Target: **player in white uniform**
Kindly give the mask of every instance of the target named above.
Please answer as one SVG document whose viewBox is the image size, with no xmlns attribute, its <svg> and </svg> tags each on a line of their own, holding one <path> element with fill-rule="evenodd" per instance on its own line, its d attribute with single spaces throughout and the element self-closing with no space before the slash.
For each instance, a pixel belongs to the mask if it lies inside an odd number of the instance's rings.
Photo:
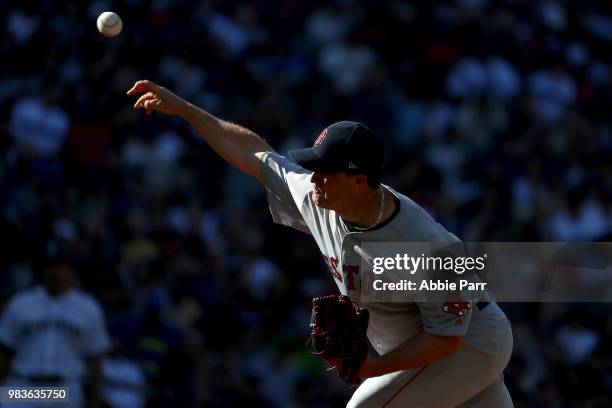
<svg viewBox="0 0 612 408">
<path fill-rule="evenodd" d="M 73 271 L 69 264 L 65 253 L 58 251 L 50 254 L 44 269 L 44 285 L 25 290 L 12 297 L 3 311 L 0 321 L 0 344 L 3 356 L 0 374 L 6 377 L 3 385 L 13 388 L 26 387 L 68 387 L 70 402 L 44 403 L 0 404 L 3 407 L 15 406 L 30 407 L 94 407 L 100 405 L 101 367 L 101 358 L 110 348 L 110 341 L 106 330 L 104 317 L 101 307 L 93 297 L 73 287 Z M 85 405 L 82 386 L 87 375 L 90 389 L 89 399 Z"/>
<path fill-rule="evenodd" d="M 275 153 L 269 145 L 250 130 L 219 119 L 185 101 L 166 89 L 148 81 L 138 81 L 127 95 L 142 94 L 134 106 L 150 113 L 154 110 L 183 117 L 221 157 L 240 170 L 254 177 L 267 188 L 271 212 L 275 221 L 312 235 L 328 264 L 340 292 L 360 302 L 359 269 L 361 255 L 354 250 L 363 242 L 420 242 L 451 243 L 459 240 L 433 220 L 425 211 L 410 199 L 381 184 L 384 151 L 380 140 L 365 126 L 352 122 L 339 122 L 328 127 L 320 134 L 312 148 L 293 151 L 291 160 Z M 501 309 L 485 293 L 476 301 L 449 305 L 445 302 L 359 303 L 371 311 L 367 335 L 377 353 L 368 357 L 358 372 L 358 377 L 367 378 L 354 394 L 348 407 L 512 407 L 512 402 L 503 381 L 502 373 L 510 357 L 512 342 L 510 324 Z"/>
</svg>

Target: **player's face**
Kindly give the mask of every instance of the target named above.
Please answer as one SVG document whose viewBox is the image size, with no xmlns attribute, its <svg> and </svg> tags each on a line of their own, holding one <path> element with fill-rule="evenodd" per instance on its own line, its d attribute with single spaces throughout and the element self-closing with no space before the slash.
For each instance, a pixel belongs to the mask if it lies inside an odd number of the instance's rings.
<svg viewBox="0 0 612 408">
<path fill-rule="evenodd" d="M 312 198 L 315 204 L 320 207 L 337 211 L 345 207 L 347 202 L 351 200 L 351 184 L 352 186 L 351 176 L 343 172 L 337 173 L 320 173 L 314 172 L 311 176 L 311 182 L 315 187 L 312 193 Z"/>
<path fill-rule="evenodd" d="M 73 272 L 71 267 L 65 264 L 60 264 L 49 267 L 45 271 L 45 285 L 48 291 L 52 294 L 59 294 L 63 292 L 71 286 L 72 282 Z"/>
</svg>

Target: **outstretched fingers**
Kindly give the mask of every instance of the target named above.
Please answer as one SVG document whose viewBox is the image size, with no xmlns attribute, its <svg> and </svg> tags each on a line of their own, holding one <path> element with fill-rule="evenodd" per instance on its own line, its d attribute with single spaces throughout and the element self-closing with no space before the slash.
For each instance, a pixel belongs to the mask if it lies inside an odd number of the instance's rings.
<svg viewBox="0 0 612 408">
<path fill-rule="evenodd" d="M 134 105 L 134 108 L 141 108 L 145 107 L 145 102 L 149 100 L 156 99 L 157 99 L 157 96 L 152 92 L 147 92 L 139 97 L 139 98 Z"/>
<path fill-rule="evenodd" d="M 157 98 L 155 99 L 146 100 L 144 103 L 144 107 L 146 110 L 146 114 L 149 115 L 153 109 L 157 108 L 161 103 L 161 100 Z"/>
<path fill-rule="evenodd" d="M 139 80 L 133 85 L 134 86 L 125 93 L 129 96 L 131 96 L 140 92 L 154 92 L 159 88 L 156 84 L 151 81 L 147 80 Z"/>
</svg>

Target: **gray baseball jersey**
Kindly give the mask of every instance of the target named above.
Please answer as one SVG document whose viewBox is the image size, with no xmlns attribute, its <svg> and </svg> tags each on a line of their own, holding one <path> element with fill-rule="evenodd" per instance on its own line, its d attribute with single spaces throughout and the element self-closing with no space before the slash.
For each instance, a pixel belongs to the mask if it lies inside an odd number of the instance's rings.
<svg viewBox="0 0 612 408">
<path fill-rule="evenodd" d="M 360 302 L 358 283 L 362 253 L 359 244 L 363 242 L 421 242 L 444 243 L 460 242 L 458 238 L 438 223 L 422 208 L 410 199 L 386 186 L 396 199 L 396 211 L 390 218 L 376 228 L 365 231 L 355 230 L 333 211 L 316 206 L 311 196 L 314 187 L 310 180 L 311 172 L 301 167 L 293 161 L 275 153 L 269 152 L 262 157 L 262 170 L 272 216 L 275 222 L 289 226 L 312 235 L 329 267 L 335 281 L 341 293 L 350 296 L 353 301 Z M 485 308 L 483 312 L 474 313 L 473 309 L 465 309 L 461 318 L 445 309 L 444 302 L 420 301 L 399 303 L 360 303 L 370 311 L 370 321 L 367 336 L 380 354 L 388 352 L 423 330 L 431 334 L 445 336 L 464 336 L 465 342 L 484 352 L 495 353 L 506 332 L 490 331 L 492 327 L 509 325 L 507 319 L 497 305 Z M 365 254 L 366 257 L 373 257 L 377 254 Z"/>
<path fill-rule="evenodd" d="M 72 289 L 57 297 L 50 296 L 43 287 L 39 286 L 17 294 L 9 302 L 0 319 L 0 343 L 14 350 L 13 373 L 22 376 L 59 376 L 65 379 L 83 379 L 86 370 L 84 357 L 99 355 L 108 351 L 111 344 L 106 330 L 103 312 L 94 298 L 76 289 Z"/>
</svg>

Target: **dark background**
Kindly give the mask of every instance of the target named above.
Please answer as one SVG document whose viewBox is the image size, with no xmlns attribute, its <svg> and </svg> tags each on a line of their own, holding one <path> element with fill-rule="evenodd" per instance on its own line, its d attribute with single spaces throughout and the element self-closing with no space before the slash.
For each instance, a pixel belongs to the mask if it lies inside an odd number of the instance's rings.
<svg viewBox="0 0 612 408">
<path fill-rule="evenodd" d="M 386 183 L 414 199 L 451 231 L 466 241 L 609 241 L 612 222 L 612 152 L 611 89 L 612 3 L 608 1 L 296 1 L 110 1 L 86 2 L 5 0 L 0 3 L 0 243 L 0 301 L 39 281 L 39 263 L 51 241 L 69 248 L 83 288 L 96 296 L 104 308 L 116 349 L 147 377 L 149 406 L 343 406 L 351 392 L 305 350 L 311 296 L 332 292 L 332 281 L 310 237 L 272 224 L 262 187 L 228 167 L 178 119 L 135 112 L 125 93 L 137 79 L 152 79 L 216 115 L 253 129 L 280 151 L 310 145 L 323 127 L 337 120 L 350 119 L 364 122 L 383 136 L 388 149 Z M 610 407 L 612 323 L 609 304 L 513 304 L 502 305 L 513 321 L 515 350 L 505 380 L 517 407 Z M 107 9 L 121 14 L 125 29 L 118 38 L 105 38 L 95 30 L 95 17 Z"/>
</svg>

